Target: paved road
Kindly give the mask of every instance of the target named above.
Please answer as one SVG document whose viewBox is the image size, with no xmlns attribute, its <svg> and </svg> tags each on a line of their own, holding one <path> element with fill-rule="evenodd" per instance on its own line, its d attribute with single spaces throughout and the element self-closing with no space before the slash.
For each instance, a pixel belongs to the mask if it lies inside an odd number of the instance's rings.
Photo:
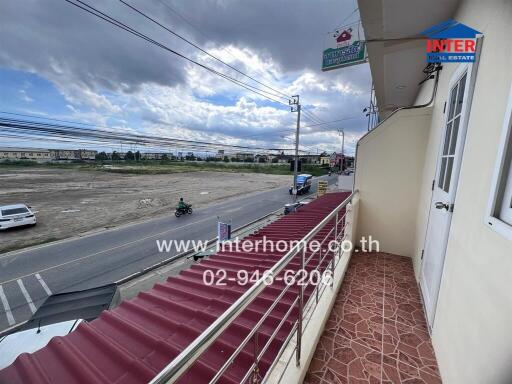
<svg viewBox="0 0 512 384">
<path fill-rule="evenodd" d="M 236 228 L 278 209 L 291 200 L 286 188 L 279 188 L 224 201 L 216 205 L 195 210 L 193 215 L 186 215 L 176 219 L 173 214 L 128 226 L 100 232 L 95 234 L 32 248 L 14 253 L 0 255 L 0 331 L 28 319 L 36 309 L 50 294 L 90 288 L 114 282 L 152 265 L 177 253 L 176 251 L 165 253 L 158 252 L 156 240 L 207 240 L 216 237 L 216 225 L 219 216 L 222 220 L 231 220 L 232 226 Z M 336 176 L 323 176 L 331 184 L 336 182 Z M 316 193 L 316 182 L 314 182 L 310 195 Z"/>
</svg>

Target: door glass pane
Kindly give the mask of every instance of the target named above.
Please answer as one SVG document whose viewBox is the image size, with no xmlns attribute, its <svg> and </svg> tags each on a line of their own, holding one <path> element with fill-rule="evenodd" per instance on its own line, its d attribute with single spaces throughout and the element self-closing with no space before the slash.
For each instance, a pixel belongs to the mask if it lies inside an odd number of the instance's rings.
<svg viewBox="0 0 512 384">
<path fill-rule="evenodd" d="M 447 156 L 449 147 L 450 141 L 452 128 L 452 124 L 450 121 L 447 126 L 444 144 L 444 145 L 442 154 Z"/>
<path fill-rule="evenodd" d="M 503 196 L 501 204 L 498 215 L 499 219 L 511 225 L 512 225 L 512 136 L 509 141 L 508 146 L 505 152 L 505 156 L 507 157 L 508 166 L 504 167 L 503 172 L 503 177 L 498 187 L 503 190 Z"/>
<path fill-rule="evenodd" d="M 446 170 L 446 157 L 443 157 L 441 162 L 440 173 L 438 183 L 438 187 L 442 189 L 443 188 L 445 172 Z"/>
<path fill-rule="evenodd" d="M 449 121 L 453 118 L 455 103 L 456 103 L 457 89 L 458 85 L 457 85 L 452 89 L 450 97 L 449 106 L 448 121 Z"/>
<path fill-rule="evenodd" d="M 453 162 L 454 158 L 453 157 L 449 157 L 448 160 L 446 172 L 446 177 L 443 190 L 448 193 L 449 191 L 451 180 L 451 175 L 453 166 Z"/>
<path fill-rule="evenodd" d="M 464 95 L 465 86 L 466 78 L 466 74 L 461 78 L 460 82 L 456 108 L 455 116 L 459 114 L 460 114 L 462 106 Z"/>
<path fill-rule="evenodd" d="M 458 138 L 458 132 L 459 128 L 460 116 L 456 118 L 453 123 L 452 136 L 450 144 L 450 149 L 449 153 L 450 155 L 454 155 L 457 142 Z"/>
</svg>

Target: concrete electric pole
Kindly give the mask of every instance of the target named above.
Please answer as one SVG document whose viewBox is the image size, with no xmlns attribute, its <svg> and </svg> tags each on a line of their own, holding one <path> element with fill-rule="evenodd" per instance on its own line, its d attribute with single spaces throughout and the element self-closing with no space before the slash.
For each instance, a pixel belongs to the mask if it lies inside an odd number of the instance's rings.
<svg viewBox="0 0 512 384">
<path fill-rule="evenodd" d="M 340 165 L 340 171 L 341 171 L 345 170 L 343 169 L 345 156 L 344 155 L 344 149 L 345 133 L 343 129 L 339 128 L 338 131 L 339 133 L 342 137 L 342 153 L 341 151 L 342 158 L 342 162 Z"/>
<path fill-rule="evenodd" d="M 301 109 L 300 100 L 300 96 L 295 94 L 289 102 L 291 108 L 291 112 L 297 112 L 296 138 L 295 139 L 295 148 L 294 171 L 294 176 L 292 193 L 294 197 L 294 201 L 296 201 L 297 195 L 297 179 L 298 173 L 299 151 L 299 142 L 300 120 Z"/>
</svg>

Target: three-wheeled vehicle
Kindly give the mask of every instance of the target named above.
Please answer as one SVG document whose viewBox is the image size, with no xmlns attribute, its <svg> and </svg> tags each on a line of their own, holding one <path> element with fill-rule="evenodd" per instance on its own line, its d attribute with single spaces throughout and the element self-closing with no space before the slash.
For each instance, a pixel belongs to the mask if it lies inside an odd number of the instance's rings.
<svg viewBox="0 0 512 384">
<path fill-rule="evenodd" d="M 310 189 L 312 184 L 312 178 L 313 176 L 309 174 L 299 174 L 297 177 L 297 195 L 301 195 L 309 192 Z M 293 186 L 291 186 L 289 190 L 290 195 L 293 194 Z"/>
</svg>

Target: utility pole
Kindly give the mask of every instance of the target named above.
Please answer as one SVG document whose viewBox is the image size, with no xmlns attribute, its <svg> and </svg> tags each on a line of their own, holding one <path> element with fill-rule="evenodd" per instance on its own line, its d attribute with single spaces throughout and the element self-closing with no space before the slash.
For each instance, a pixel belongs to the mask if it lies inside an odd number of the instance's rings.
<svg viewBox="0 0 512 384">
<path fill-rule="evenodd" d="M 345 155 L 344 157 L 344 148 L 345 134 L 344 129 L 340 128 L 339 127 L 338 132 L 342 137 L 342 153 L 341 151 L 342 158 L 342 162 L 340 166 L 340 171 L 343 171 Z"/>
<path fill-rule="evenodd" d="M 297 112 L 296 138 L 295 139 L 295 152 L 294 169 L 294 173 L 293 186 L 292 193 L 294 197 L 294 201 L 296 201 L 297 195 L 297 179 L 298 173 L 299 151 L 299 142 L 300 120 L 301 109 L 300 100 L 300 96 L 295 94 L 289 102 L 290 107 L 291 105 L 291 112 Z"/>
</svg>

